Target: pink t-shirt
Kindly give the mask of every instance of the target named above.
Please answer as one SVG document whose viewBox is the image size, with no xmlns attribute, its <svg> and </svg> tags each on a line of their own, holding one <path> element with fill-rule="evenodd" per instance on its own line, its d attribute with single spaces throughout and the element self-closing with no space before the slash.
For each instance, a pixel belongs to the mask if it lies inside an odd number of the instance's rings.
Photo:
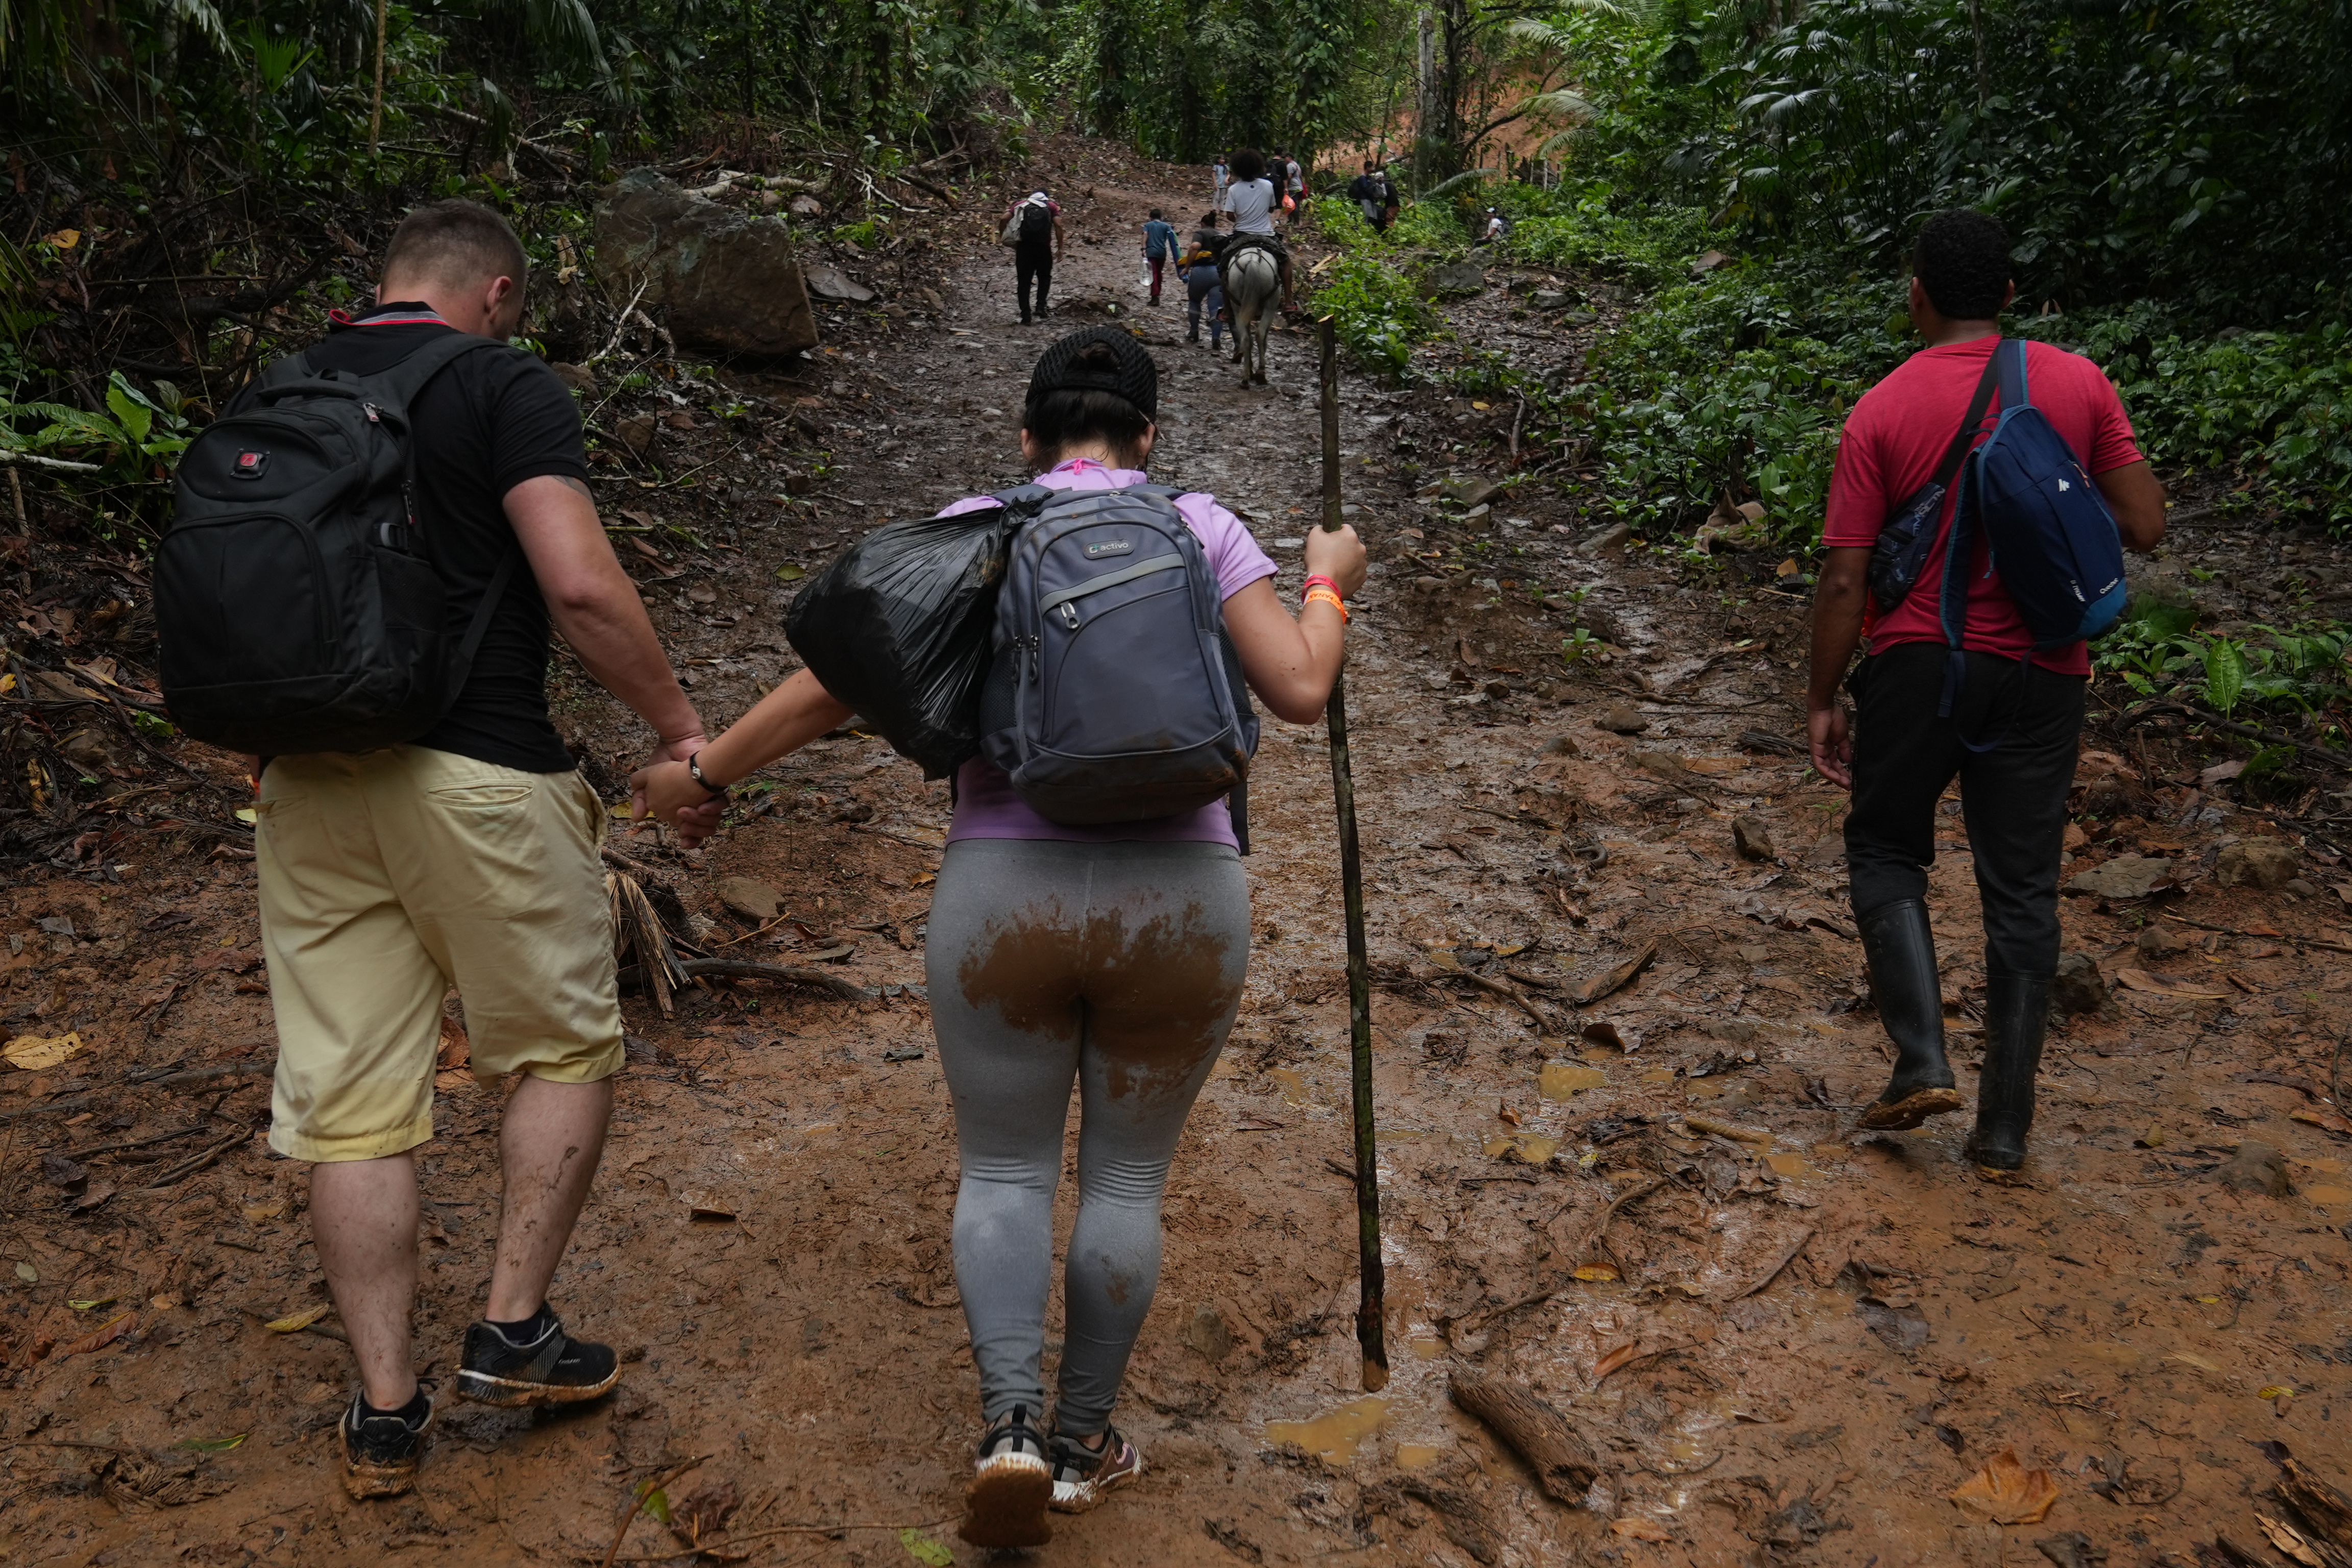
<svg viewBox="0 0 2352 1568">
<path fill-rule="evenodd" d="M 1859 399 L 1845 423 L 1827 500 L 1823 541 L 1831 548 L 1873 546 L 1889 513 L 1930 479 L 1963 416 L 1997 338 L 1988 337 L 1919 351 Z M 2094 363 L 2049 344 L 2027 342 L 2028 395 L 2093 476 L 2141 460 L 2132 428 L 2114 386 Z M 1974 540 L 1962 646 L 2016 661 L 2026 654 L 2032 639 L 1989 559 L 1981 534 Z M 1869 605 L 1864 628 L 1870 652 L 1878 653 L 1906 642 L 1943 642 L 1940 608 L 1945 547 L 1958 482 L 1945 504 L 1931 560 L 1901 605 L 1884 616 Z M 2090 667 L 2084 645 L 2078 642 L 2034 655 L 2034 662 L 2058 674 L 2088 675 Z M 1995 394 L 1983 428 L 1989 432 L 2000 405 Z"/>
<path fill-rule="evenodd" d="M 1020 799 L 1003 772 L 981 757 L 964 763 L 956 776 L 956 806 L 948 839 L 982 838 L 1097 842 L 1210 842 L 1236 845 L 1225 801 L 1220 800 L 1193 812 L 1168 817 L 1096 826 L 1068 826 L 1046 820 Z M 1205 494 L 1191 493 L 1175 498 L 1173 505 L 1200 541 L 1225 599 L 1277 570 L 1239 518 Z M 1113 469 L 1092 458 L 1076 458 L 1061 464 L 1034 481 L 1050 489 L 1122 489 L 1148 481 L 1141 470 Z M 995 503 L 984 495 L 954 502 L 937 514 L 943 517 L 988 508 Z"/>
</svg>

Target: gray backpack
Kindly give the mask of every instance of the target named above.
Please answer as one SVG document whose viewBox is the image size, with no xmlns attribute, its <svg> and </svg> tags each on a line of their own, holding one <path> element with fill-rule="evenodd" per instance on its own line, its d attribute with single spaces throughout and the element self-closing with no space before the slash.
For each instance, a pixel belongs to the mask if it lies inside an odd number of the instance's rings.
<svg viewBox="0 0 2352 1568">
<path fill-rule="evenodd" d="M 1056 824 L 1090 826 L 1146 820 L 1190 812 L 1228 795 L 1238 847 L 1247 851 L 1245 779 L 1260 731 L 1223 616 L 1221 587 L 1196 536 L 1171 503 L 1178 492 L 1162 487 L 1056 490 L 1031 484 L 995 497 L 1017 521 L 998 598 L 992 659 L 980 703 L 980 746 L 1029 806 Z"/>
</svg>

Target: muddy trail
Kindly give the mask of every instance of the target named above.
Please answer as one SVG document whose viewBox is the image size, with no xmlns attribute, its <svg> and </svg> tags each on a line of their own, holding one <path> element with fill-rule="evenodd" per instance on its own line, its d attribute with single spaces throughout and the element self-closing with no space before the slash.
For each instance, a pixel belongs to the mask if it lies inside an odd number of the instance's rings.
<svg viewBox="0 0 2352 1568">
<path fill-rule="evenodd" d="M 1349 689 L 1370 910 L 1393 1383 L 1372 1397 L 1358 1383 L 1344 953 L 1324 733 L 1269 721 L 1252 790 L 1255 952 L 1241 1021 L 1186 1132 L 1168 1196 L 1163 1279 L 1119 1414 L 1150 1471 L 1035 1555 L 1052 1563 L 2131 1564 L 2274 1559 L 2279 1455 L 2343 1476 L 2352 1181 L 2330 1084 L 2352 976 L 2336 858 L 2153 724 L 2085 743 L 2064 911 L 2071 1010 L 2053 1033 L 2025 1179 L 1990 1185 L 1958 1154 L 1964 1117 L 1900 1136 L 1852 1131 L 1886 1068 L 1843 893 L 1838 794 L 1799 757 L 1805 601 L 1761 562 L 1686 582 L 1591 525 L 1572 474 L 1510 484 L 1509 411 L 1349 377 L 1342 400 L 1348 494 L 1376 563 L 1352 626 Z M 264 1150 L 271 1038 L 248 862 L 233 838 L 122 843 L 106 876 L 57 874 L 5 893 L 10 1035 L 79 1036 L 86 1049 L 50 1069 L 0 1073 L 7 1397 L 0 1403 L 0 1563 L 966 1563 L 953 1531 L 978 1407 L 948 1248 L 955 1142 L 921 993 L 923 926 L 948 795 L 852 729 L 770 769 L 713 845 L 692 856 L 615 821 L 612 848 L 704 953 L 814 968 L 855 991 L 717 979 L 662 1007 L 629 994 L 630 1062 L 600 1183 L 551 1298 L 577 1331 L 625 1348 L 623 1387 L 604 1404 L 541 1418 L 447 1402 L 416 1494 L 388 1505 L 346 1501 L 331 1455 L 349 1366 L 307 1236 L 304 1168 Z M 725 722 L 794 666 L 778 626 L 795 583 L 863 530 L 1021 479 L 1013 434 L 1030 361 L 1070 325 L 1132 321 L 1163 367 L 1159 479 L 1213 491 L 1250 520 L 1293 593 L 1319 476 L 1309 339 L 1276 333 L 1270 389 L 1250 390 L 1137 288 L 1145 209 L 1195 214 L 1206 180 L 1069 142 L 1050 168 L 1073 237 L 1051 324 L 1022 329 L 988 216 L 942 214 L 889 255 L 830 258 L 881 298 L 826 310 L 827 348 L 801 377 L 718 374 L 590 395 L 603 507 L 708 720 Z M 453 1016 L 429 1150 L 420 1353 L 443 1387 L 485 1286 L 497 1217 L 495 1092 L 471 1080 Z M 1586 1435 L 1602 1473 L 1571 1507 L 1446 1394 L 1470 1370 L 1523 1381 Z M 1982 980 L 1975 895 L 1954 798 L 1932 880 L 1955 1057 L 1970 1094 Z M 1451 311 L 1463 340 L 1572 355 L 1623 305 L 1595 284 L 1576 318 L 1530 316 L 1500 276 Z M 609 800 L 642 739 L 568 662 L 557 713 Z M 2164 570 L 2257 566 L 2243 541 L 2190 534 Z M 616 1528 L 647 1479 L 662 1483 L 671 1516 Z M 1601 648 L 1570 665 L 1559 645 L 1580 625 Z"/>
</svg>

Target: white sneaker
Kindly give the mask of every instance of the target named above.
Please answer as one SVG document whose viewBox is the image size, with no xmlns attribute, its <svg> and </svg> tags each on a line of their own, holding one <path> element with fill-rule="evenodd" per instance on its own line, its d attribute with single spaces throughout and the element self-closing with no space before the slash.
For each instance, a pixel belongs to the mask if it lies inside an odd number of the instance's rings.
<svg viewBox="0 0 2352 1568">
<path fill-rule="evenodd" d="M 1144 1463 L 1136 1447 L 1114 1427 L 1107 1428 L 1102 1448 L 1091 1449 L 1075 1437 L 1056 1435 L 1054 1440 L 1054 1461 L 1051 1508 L 1059 1512 L 1083 1512 L 1097 1505 L 1108 1491 L 1137 1479 L 1144 1471 Z"/>
</svg>

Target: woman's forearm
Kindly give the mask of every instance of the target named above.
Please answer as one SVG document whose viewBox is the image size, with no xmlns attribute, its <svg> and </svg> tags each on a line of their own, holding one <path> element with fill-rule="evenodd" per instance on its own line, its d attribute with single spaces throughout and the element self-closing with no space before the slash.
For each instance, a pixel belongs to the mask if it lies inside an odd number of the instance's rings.
<svg viewBox="0 0 2352 1568">
<path fill-rule="evenodd" d="M 855 710 L 834 699 L 808 668 L 798 670 L 698 753 L 704 779 L 714 787 L 735 784 L 849 720 Z"/>
</svg>

